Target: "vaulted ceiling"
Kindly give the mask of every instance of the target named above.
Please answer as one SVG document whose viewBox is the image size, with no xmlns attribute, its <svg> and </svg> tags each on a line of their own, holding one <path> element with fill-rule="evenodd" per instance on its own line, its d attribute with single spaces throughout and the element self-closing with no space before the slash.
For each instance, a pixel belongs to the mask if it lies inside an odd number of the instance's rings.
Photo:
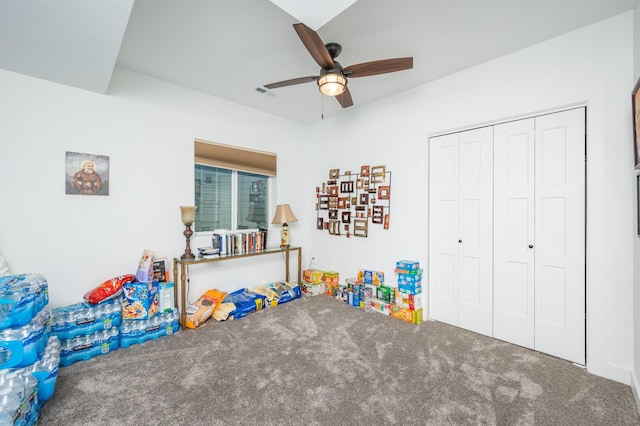
<svg viewBox="0 0 640 426">
<path fill-rule="evenodd" d="M 298 20 L 268 0 L 191 0 L 187 2 L 170 0 L 7 0 L 0 3 L 0 68 L 80 88 L 107 94 L 114 67 L 119 66 L 302 123 L 310 123 L 345 111 L 334 99 L 321 96 L 314 81 L 261 93 L 255 89 L 276 81 L 319 74 L 319 68 L 307 51 L 292 27 Z M 350 79 L 348 83 L 356 108 L 596 22 L 633 9 L 633 0 L 358 0 L 316 30 L 323 41 L 340 43 L 343 49 L 338 59 L 343 66 L 386 58 L 414 56 L 414 69 L 383 75 Z M 316 7 L 324 2 L 309 0 Z"/>
</svg>

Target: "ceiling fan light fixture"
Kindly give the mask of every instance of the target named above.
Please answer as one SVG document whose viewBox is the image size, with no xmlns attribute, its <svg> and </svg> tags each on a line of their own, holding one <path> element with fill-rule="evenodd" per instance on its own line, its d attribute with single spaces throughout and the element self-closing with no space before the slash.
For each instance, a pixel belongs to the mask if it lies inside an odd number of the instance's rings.
<svg viewBox="0 0 640 426">
<path fill-rule="evenodd" d="M 336 96 L 341 95 L 345 91 L 347 82 L 346 78 L 339 72 L 333 71 L 335 70 L 330 70 L 319 77 L 317 81 L 318 86 L 321 93 L 327 96 Z"/>
</svg>

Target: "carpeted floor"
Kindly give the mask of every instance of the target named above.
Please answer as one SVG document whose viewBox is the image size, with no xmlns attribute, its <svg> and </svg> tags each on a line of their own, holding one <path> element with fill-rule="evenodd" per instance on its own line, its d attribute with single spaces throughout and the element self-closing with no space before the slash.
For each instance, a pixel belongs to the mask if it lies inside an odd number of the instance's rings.
<svg viewBox="0 0 640 426">
<path fill-rule="evenodd" d="M 54 395 L 43 407 L 40 425 L 342 425 L 471 425 L 640 425 L 640 418 L 629 386 L 589 374 L 586 370 L 562 360 L 437 322 L 414 325 L 376 313 L 368 313 L 324 296 L 306 297 L 252 314 L 240 320 L 220 323 L 210 320 L 199 328 L 126 348 L 60 369 Z"/>
</svg>

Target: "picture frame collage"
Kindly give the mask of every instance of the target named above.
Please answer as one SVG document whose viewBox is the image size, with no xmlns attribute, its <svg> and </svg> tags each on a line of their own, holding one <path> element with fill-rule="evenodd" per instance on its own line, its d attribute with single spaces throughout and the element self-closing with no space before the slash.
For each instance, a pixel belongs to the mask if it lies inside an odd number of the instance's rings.
<svg viewBox="0 0 640 426">
<path fill-rule="evenodd" d="M 340 172 L 340 169 L 330 169 L 327 181 L 316 187 L 316 202 L 315 206 L 317 214 L 316 230 L 327 231 L 330 235 L 352 237 L 369 237 L 369 224 L 378 225 L 387 230 L 389 230 L 391 191 L 391 171 L 388 171 L 384 165 L 376 166 L 362 165 L 357 173 L 350 171 Z"/>
</svg>

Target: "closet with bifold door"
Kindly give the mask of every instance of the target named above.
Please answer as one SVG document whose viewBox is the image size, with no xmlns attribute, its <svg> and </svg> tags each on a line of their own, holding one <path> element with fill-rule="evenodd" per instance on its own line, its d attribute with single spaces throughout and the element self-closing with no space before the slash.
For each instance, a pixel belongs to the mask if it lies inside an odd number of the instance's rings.
<svg viewBox="0 0 640 426">
<path fill-rule="evenodd" d="M 428 265 L 429 283 L 430 317 L 486 335 L 492 334 L 492 229 L 493 217 L 492 213 L 493 155 L 492 151 L 493 135 L 492 126 L 445 135 L 430 139 L 430 189 L 429 193 L 430 213 L 430 260 Z"/>
<path fill-rule="evenodd" d="M 586 109 L 582 107 L 430 138 L 429 143 L 429 304 L 431 318 L 585 365 L 585 212 Z"/>
</svg>

